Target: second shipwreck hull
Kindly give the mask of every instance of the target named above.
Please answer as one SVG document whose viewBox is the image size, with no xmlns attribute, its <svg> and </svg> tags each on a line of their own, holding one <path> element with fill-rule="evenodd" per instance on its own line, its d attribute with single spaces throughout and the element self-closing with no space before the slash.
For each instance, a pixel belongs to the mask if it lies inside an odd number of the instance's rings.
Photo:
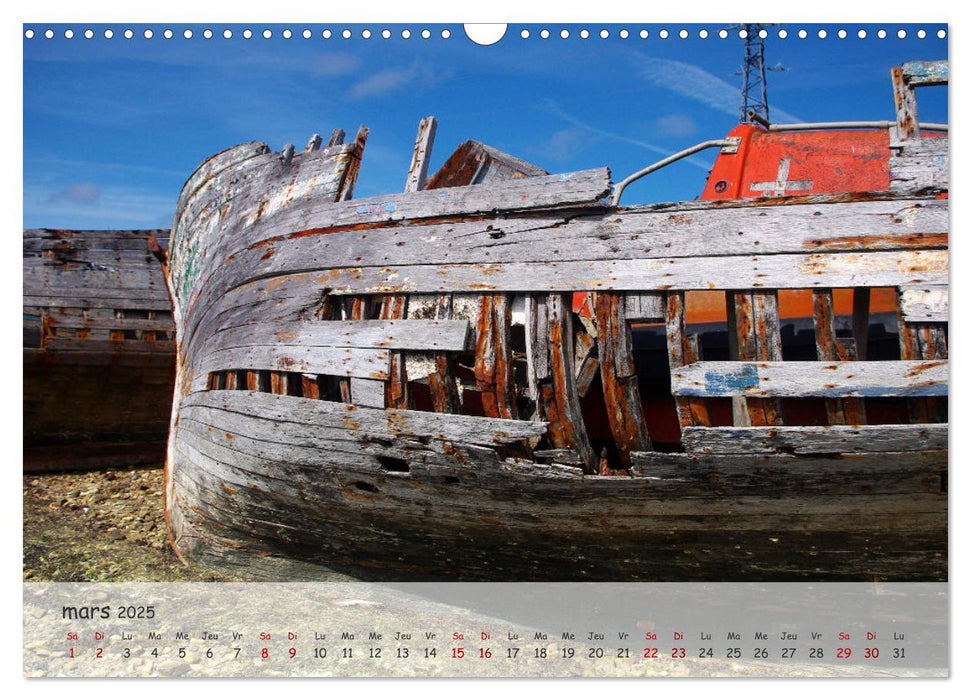
<svg viewBox="0 0 971 700">
<path fill-rule="evenodd" d="M 32 472 L 102 468 L 157 463 L 164 461 L 175 374 L 175 325 L 165 279 L 147 244 L 152 237 L 168 238 L 168 230 L 116 231 L 87 231 L 36 229 L 24 231 L 23 360 L 24 471 Z"/>
<path fill-rule="evenodd" d="M 905 191 L 703 202 L 620 208 L 605 205 L 611 179 L 606 168 L 345 201 L 364 143 L 276 155 L 260 144 L 237 147 L 205 163 L 182 192 L 169 262 L 180 350 L 167 479 L 167 511 L 174 546 L 184 558 L 243 565 L 249 556 L 285 557 L 368 575 L 506 580 L 934 580 L 947 578 L 947 347 L 947 202 L 940 187 L 911 187 Z M 833 312 L 834 289 L 863 295 L 872 288 L 894 289 L 899 306 L 892 357 L 868 358 L 865 304 L 846 338 Z M 778 311 L 778 290 L 799 290 L 812 297 L 815 359 L 787 357 Z M 686 320 L 695 290 L 723 290 L 731 311 L 725 327 L 733 352 L 720 357 Z M 577 295 L 590 295 L 591 318 L 575 313 Z"/>
</svg>

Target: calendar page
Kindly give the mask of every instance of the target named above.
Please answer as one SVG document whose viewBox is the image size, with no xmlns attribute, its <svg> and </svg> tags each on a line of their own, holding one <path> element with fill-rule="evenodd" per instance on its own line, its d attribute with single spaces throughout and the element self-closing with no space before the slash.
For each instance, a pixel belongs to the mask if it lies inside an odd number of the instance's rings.
<svg viewBox="0 0 971 700">
<path fill-rule="evenodd" d="M 23 23 L 23 674 L 28 677 L 491 677 L 945 677 L 949 675 L 948 443 L 949 329 L 949 27 L 943 23 L 472 23 Z"/>
</svg>

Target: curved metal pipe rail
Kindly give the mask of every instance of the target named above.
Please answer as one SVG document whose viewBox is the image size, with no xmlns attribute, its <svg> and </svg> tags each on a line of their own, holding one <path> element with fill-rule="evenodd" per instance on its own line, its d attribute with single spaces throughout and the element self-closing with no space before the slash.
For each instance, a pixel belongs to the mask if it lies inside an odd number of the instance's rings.
<svg viewBox="0 0 971 700">
<path fill-rule="evenodd" d="M 618 183 L 615 187 L 610 202 L 611 206 L 617 206 L 625 188 L 631 183 L 653 172 L 677 161 L 706 149 L 717 147 L 737 146 L 738 141 L 731 139 L 718 139 L 706 141 L 676 153 L 650 165 L 643 169 L 634 173 Z"/>
</svg>

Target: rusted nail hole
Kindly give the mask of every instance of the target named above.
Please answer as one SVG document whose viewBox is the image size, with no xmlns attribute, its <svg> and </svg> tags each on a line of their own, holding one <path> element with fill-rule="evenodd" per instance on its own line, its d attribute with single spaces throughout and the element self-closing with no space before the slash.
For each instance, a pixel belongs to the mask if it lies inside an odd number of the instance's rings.
<svg viewBox="0 0 971 700">
<path fill-rule="evenodd" d="M 360 481 L 352 482 L 351 486 L 361 491 L 376 493 L 380 490 L 372 484 L 366 482 Z"/>
</svg>

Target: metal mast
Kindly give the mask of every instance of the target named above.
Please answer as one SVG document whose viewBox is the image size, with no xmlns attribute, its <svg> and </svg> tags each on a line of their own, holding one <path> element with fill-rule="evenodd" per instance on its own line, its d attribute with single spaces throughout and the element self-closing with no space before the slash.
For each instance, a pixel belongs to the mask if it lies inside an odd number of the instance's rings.
<svg viewBox="0 0 971 700">
<path fill-rule="evenodd" d="M 767 98 L 767 87 L 765 74 L 764 41 L 760 33 L 765 25 L 759 24 L 746 23 L 739 26 L 746 32 L 745 39 L 745 55 L 741 73 L 743 77 L 742 85 L 740 115 L 740 123 L 745 123 L 753 120 L 749 113 L 762 117 L 767 123 L 769 119 L 769 110 Z"/>
</svg>

